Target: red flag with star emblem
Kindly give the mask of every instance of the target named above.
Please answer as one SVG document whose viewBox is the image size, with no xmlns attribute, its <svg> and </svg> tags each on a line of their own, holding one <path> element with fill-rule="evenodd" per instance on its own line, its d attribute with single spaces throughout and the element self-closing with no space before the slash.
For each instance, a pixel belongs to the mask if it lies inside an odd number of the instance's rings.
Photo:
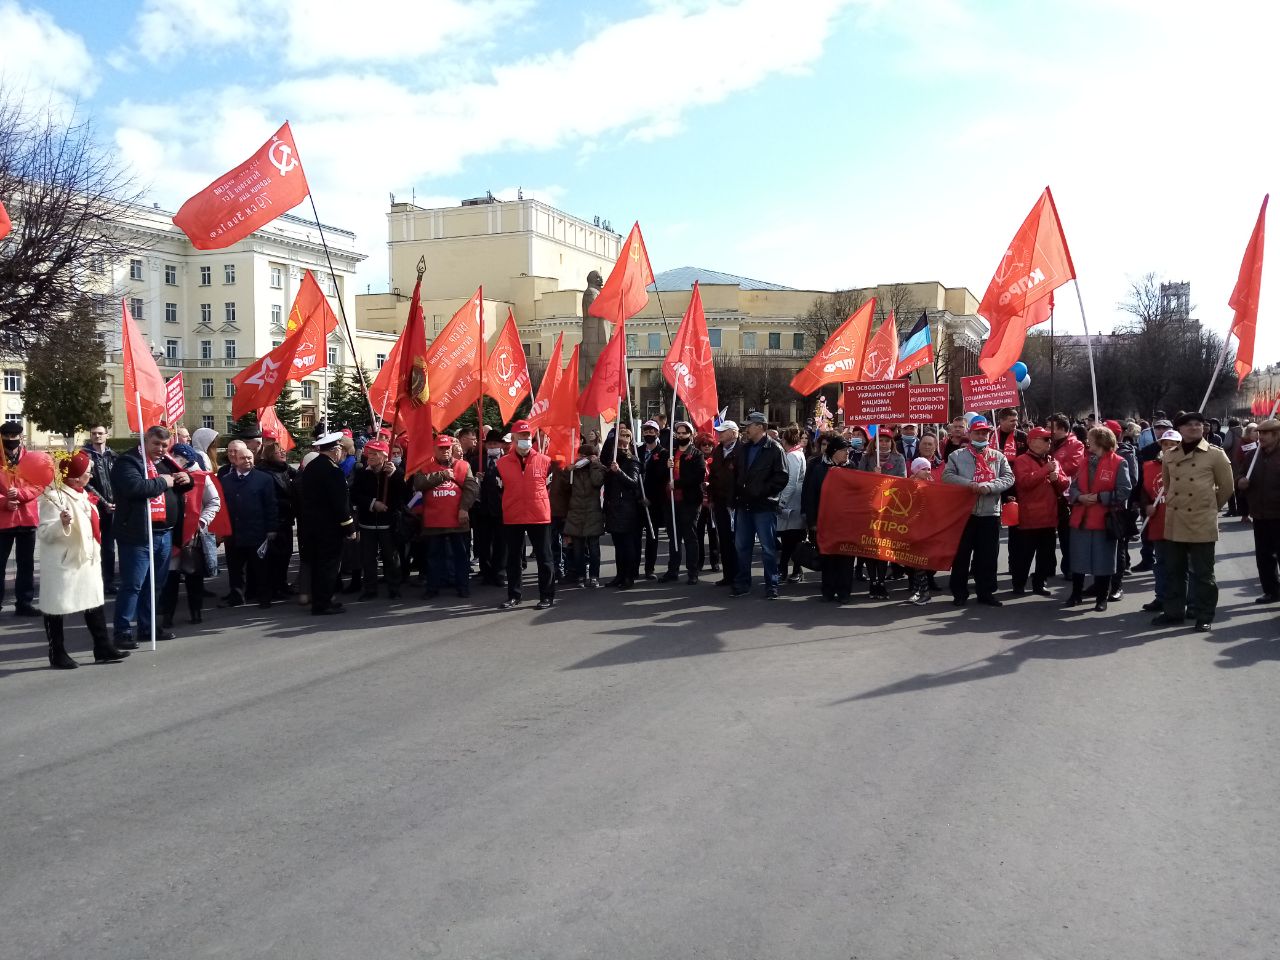
<svg viewBox="0 0 1280 960">
<path fill-rule="evenodd" d="M 486 359 L 484 383 L 485 393 L 498 403 L 502 421 L 510 421 L 520 403 L 530 393 L 530 378 L 525 355 L 513 314 L 510 308 L 508 318 L 493 349 Z"/>
<path fill-rule="evenodd" d="M 250 364 L 232 379 L 235 389 L 232 404 L 232 416 L 236 419 L 265 407 L 273 406 L 285 387 L 293 359 L 299 347 L 299 330 L 266 355 Z"/>
<path fill-rule="evenodd" d="M 173 223 L 183 230 L 196 249 L 213 250 L 229 247 L 299 204 L 309 194 L 309 188 L 292 135 L 289 123 L 285 122 L 273 136 L 249 159 L 209 184 L 206 188 L 188 199 L 173 218 Z"/>
<path fill-rule="evenodd" d="M 718 411 L 718 398 L 711 347 L 699 285 L 695 280 L 690 303 L 662 366 L 664 376 L 688 410 L 690 422 L 709 431 Z"/>
<path fill-rule="evenodd" d="M 645 307 L 648 301 L 647 286 L 654 283 L 654 277 L 638 222 L 636 222 L 622 247 L 614 268 L 598 295 L 589 308 L 589 313 L 615 324 L 621 324 Z"/>
<path fill-rule="evenodd" d="M 291 362 L 287 379 L 301 382 L 305 377 L 327 366 L 328 354 L 327 345 L 329 336 L 337 326 L 337 317 L 311 271 L 307 269 L 291 309 L 287 329 L 290 335 L 299 335 L 298 348 Z"/>
</svg>

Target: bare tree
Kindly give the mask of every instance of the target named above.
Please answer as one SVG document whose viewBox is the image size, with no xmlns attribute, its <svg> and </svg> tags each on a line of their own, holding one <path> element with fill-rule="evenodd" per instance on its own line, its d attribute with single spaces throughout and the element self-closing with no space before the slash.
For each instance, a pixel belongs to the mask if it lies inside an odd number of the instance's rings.
<svg viewBox="0 0 1280 960">
<path fill-rule="evenodd" d="M 812 352 L 816 353 L 839 327 L 843 323 L 866 302 L 866 296 L 859 290 L 849 289 L 822 295 L 816 298 L 805 315 L 797 319 L 799 328 L 805 335 L 805 343 Z"/>
<path fill-rule="evenodd" d="M 91 122 L 74 115 L 64 119 L 51 108 L 29 109 L 20 97 L 0 87 L 0 191 L 14 224 L 14 232 L 0 247 L 0 349 L 11 354 L 23 354 L 28 346 L 51 334 L 75 306 L 87 303 L 90 309 L 101 311 L 112 294 L 104 278 L 127 250 L 121 227 L 127 209 L 139 200 L 129 176 L 117 164 L 112 154 L 97 142 Z"/>
</svg>

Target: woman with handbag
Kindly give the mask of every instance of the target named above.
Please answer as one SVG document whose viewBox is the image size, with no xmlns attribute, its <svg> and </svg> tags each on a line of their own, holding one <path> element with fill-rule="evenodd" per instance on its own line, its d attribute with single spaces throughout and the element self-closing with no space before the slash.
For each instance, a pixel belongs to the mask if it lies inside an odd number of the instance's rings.
<svg viewBox="0 0 1280 960">
<path fill-rule="evenodd" d="M 218 570 L 216 537 L 207 530 L 221 508 L 221 499 L 211 478 L 206 476 L 203 483 L 195 483 L 183 498 L 182 521 L 176 529 L 169 571 L 159 601 L 163 629 L 172 629 L 177 604 L 180 583 L 185 584 L 190 624 L 201 623 L 206 578 L 216 576 Z M 196 450 L 189 445 L 176 444 L 169 453 L 185 469 L 202 470 L 203 464 Z"/>
<path fill-rule="evenodd" d="M 1124 520 L 1121 511 L 1128 503 L 1132 487 L 1128 466 L 1116 452 L 1116 435 L 1107 427 L 1095 427 L 1087 433 L 1088 460 L 1072 479 L 1067 498 L 1071 504 L 1069 553 L 1069 563 L 1072 576 L 1072 592 L 1064 607 L 1078 606 L 1083 600 L 1083 583 L 1086 575 L 1095 576 L 1096 611 L 1106 611 L 1112 582 L 1117 572 L 1117 540 L 1125 535 Z"/>
</svg>

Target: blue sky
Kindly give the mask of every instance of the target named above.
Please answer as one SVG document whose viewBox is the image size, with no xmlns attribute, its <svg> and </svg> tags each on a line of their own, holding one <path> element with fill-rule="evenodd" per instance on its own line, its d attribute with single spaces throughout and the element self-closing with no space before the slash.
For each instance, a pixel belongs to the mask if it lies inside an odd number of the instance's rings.
<svg viewBox="0 0 1280 960">
<path fill-rule="evenodd" d="M 795 286 L 819 288 L 934 279 L 981 295 L 1012 234 L 1046 183 L 1054 189 L 1092 328 L 1110 330 L 1129 281 L 1148 271 L 1190 283 L 1199 318 L 1221 333 L 1230 322 L 1226 302 L 1263 194 L 1274 185 L 1280 135 L 1270 115 L 1280 80 L 1276 39 L 1280 16 L 1259 4 L 1139 0 L 963 3 L 950 0 L 663 0 L 602 4 L 516 0 L 339 3 L 335 0 L 151 0 L 99 3 L 0 0 L 0 74 L 6 84 L 89 112 L 157 202 L 169 209 L 252 151 L 289 118 L 323 219 L 355 230 L 369 259 L 359 279 L 375 291 L 386 288 L 385 215 L 389 193 L 429 204 L 518 188 L 587 219 L 599 213 L 622 232 L 639 218 L 657 271 L 691 263 Z M 1263 281 L 1258 360 L 1280 362 L 1280 281 L 1273 257 Z M 1064 329 L 1081 329 L 1073 297 L 1063 296 L 1057 316 Z"/>
</svg>

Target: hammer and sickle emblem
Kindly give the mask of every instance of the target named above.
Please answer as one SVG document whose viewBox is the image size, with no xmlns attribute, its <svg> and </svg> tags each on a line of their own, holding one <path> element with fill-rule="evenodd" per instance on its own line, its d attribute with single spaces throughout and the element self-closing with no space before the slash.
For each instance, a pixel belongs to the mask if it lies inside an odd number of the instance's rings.
<svg viewBox="0 0 1280 960">
<path fill-rule="evenodd" d="M 633 241 L 630 247 L 629 255 L 632 260 L 638 263 L 640 259 L 640 245 L 638 241 Z"/>
<path fill-rule="evenodd" d="M 895 516 L 906 518 L 910 515 L 911 509 L 914 504 L 914 495 L 896 486 L 888 486 L 882 492 L 882 497 L 885 510 Z"/>
<path fill-rule="evenodd" d="M 995 279 L 997 283 L 1003 284 L 1014 268 L 1019 265 L 1013 259 L 1013 249 L 1011 247 L 1007 249 L 1005 254 L 995 273 Z"/>
<path fill-rule="evenodd" d="M 288 144 L 276 138 L 269 149 L 268 157 L 269 161 L 277 170 L 283 176 L 297 167 L 298 163 L 293 150 Z"/>
<path fill-rule="evenodd" d="M 496 371 L 500 379 L 504 382 L 508 381 L 515 374 L 515 368 L 508 353 L 504 351 L 497 360 L 496 367 Z"/>
</svg>

